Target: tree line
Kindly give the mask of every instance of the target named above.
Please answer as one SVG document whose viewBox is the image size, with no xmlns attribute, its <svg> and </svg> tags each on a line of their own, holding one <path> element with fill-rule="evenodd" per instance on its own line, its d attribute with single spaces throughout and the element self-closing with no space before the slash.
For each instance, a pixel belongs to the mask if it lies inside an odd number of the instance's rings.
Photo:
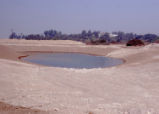
<svg viewBox="0 0 159 114">
<path fill-rule="evenodd" d="M 85 42 L 101 41 L 100 40 L 103 42 L 105 41 L 107 43 L 125 43 L 129 41 L 130 40 L 134 39 L 143 40 L 145 42 L 149 42 L 151 43 L 156 41 L 159 40 L 159 36 L 155 34 L 148 34 L 140 35 L 133 33 L 127 33 L 119 31 L 120 32 L 114 32 L 110 33 L 106 32 L 103 33 L 99 31 L 95 31 L 87 30 L 89 31 L 83 30 L 81 33 L 77 34 L 63 34 L 62 32 L 55 30 L 54 30 L 50 29 L 52 30 L 47 30 L 42 34 L 33 34 L 25 35 L 21 33 L 22 34 L 18 34 L 14 32 L 11 33 L 9 37 L 11 39 L 18 39 L 35 40 L 71 40 Z"/>
</svg>

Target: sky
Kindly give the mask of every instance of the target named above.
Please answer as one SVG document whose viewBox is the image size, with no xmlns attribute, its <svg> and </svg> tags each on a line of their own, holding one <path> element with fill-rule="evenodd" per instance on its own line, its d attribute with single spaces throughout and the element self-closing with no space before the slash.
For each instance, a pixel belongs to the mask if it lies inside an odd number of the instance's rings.
<svg viewBox="0 0 159 114">
<path fill-rule="evenodd" d="M 44 30 L 55 29 L 64 33 L 79 33 L 83 30 L 98 30 L 102 32 L 109 32 L 118 31 L 131 32 L 141 34 L 152 33 L 159 34 L 159 0 L 0 0 L 0 38 L 8 38 L 12 31 L 17 33 L 30 34 L 30 33 L 37 34 L 42 34 Z"/>
</svg>

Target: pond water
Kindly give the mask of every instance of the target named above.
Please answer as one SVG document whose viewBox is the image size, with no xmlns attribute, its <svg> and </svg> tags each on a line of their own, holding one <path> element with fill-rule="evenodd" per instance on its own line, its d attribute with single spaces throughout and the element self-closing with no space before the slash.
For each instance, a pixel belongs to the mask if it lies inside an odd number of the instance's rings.
<svg viewBox="0 0 159 114">
<path fill-rule="evenodd" d="M 80 69 L 85 68 L 89 69 L 94 68 L 98 68 L 109 67 L 121 64 L 123 63 L 123 61 L 119 59 L 117 59 L 101 56 L 97 56 L 85 54 L 75 53 L 37 53 L 39 54 L 34 54 L 27 57 L 21 59 L 23 60 L 34 63 L 48 66 L 57 67 L 71 68 L 75 68 Z"/>
</svg>

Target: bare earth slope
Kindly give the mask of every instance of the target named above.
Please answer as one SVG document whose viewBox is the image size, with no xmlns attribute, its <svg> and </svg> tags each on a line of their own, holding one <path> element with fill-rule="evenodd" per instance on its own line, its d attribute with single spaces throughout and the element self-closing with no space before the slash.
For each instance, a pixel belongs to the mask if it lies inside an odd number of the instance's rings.
<svg viewBox="0 0 159 114">
<path fill-rule="evenodd" d="M 18 60 L 18 56 L 20 56 L 20 54 L 16 53 L 17 52 L 13 49 L 6 46 L 0 45 L 0 58 L 9 59 Z"/>
<path fill-rule="evenodd" d="M 5 45 L 4 49 L 10 48 L 17 52 L 23 55 L 32 53 L 29 51 L 58 52 L 77 52 L 93 54 L 106 56 L 124 59 L 126 61 L 123 65 L 108 68 L 86 69 L 75 69 L 59 68 L 40 66 L 26 63 L 19 61 L 15 61 L 11 57 L 10 59 L 6 59 L 0 54 L 0 101 L 16 106 L 20 106 L 25 107 L 32 109 L 38 109 L 51 112 L 56 114 L 86 114 L 90 113 L 99 114 L 159 114 L 159 54 L 158 52 L 159 48 L 159 44 L 152 44 L 142 47 L 126 47 L 122 45 L 96 46 L 88 46 L 84 44 L 78 42 L 68 41 L 46 41 L 4 40 L 0 40 L 0 45 L 3 45 L 0 49 L 1 53 L 4 53 L 3 50 Z"/>
</svg>

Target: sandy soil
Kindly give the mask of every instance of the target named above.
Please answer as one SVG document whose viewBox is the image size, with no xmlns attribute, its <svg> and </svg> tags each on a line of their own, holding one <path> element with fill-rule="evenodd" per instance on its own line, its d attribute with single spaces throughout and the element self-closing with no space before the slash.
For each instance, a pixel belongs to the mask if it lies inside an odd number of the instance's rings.
<svg viewBox="0 0 159 114">
<path fill-rule="evenodd" d="M 146 46 L 140 47 L 126 47 L 122 45 L 94 46 L 89 46 L 79 42 L 69 41 L 36 41 L 14 40 L 0 40 L 0 102 L 10 104 L 9 106 L 14 106 L 13 110 L 17 108 L 14 107 L 26 107 L 26 109 L 31 111 L 38 110 L 48 111 L 52 113 L 59 114 L 121 114 L 159 114 L 159 66 L 159 54 L 158 52 L 159 48 L 159 44 L 151 44 Z M 18 60 L 18 56 L 23 56 L 28 55 L 33 53 L 31 52 L 75 52 L 93 54 L 107 56 L 111 57 L 124 59 L 126 62 L 123 64 L 118 66 L 107 68 L 85 69 L 72 69 L 51 67 L 43 66 L 32 64 Z M 10 112 L 7 114 L 12 114 L 12 109 L 8 108 Z M 3 108 L 0 108 L 0 113 L 4 111 Z"/>
<path fill-rule="evenodd" d="M 35 109 L 25 108 L 27 107 L 14 106 L 1 102 L 0 103 L 0 114 L 49 114 L 49 112 L 47 112 Z"/>
</svg>

